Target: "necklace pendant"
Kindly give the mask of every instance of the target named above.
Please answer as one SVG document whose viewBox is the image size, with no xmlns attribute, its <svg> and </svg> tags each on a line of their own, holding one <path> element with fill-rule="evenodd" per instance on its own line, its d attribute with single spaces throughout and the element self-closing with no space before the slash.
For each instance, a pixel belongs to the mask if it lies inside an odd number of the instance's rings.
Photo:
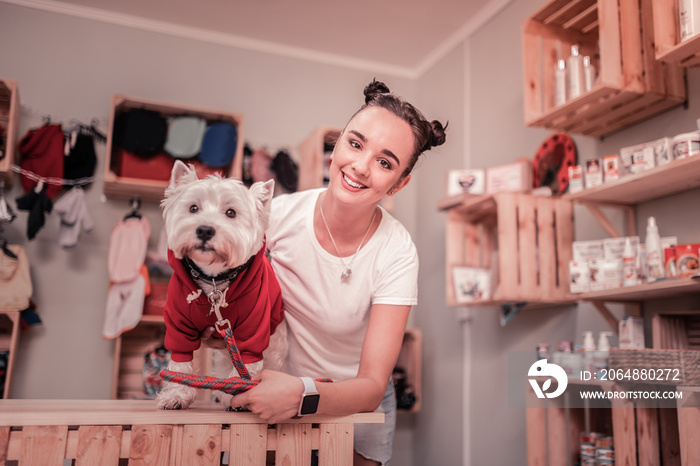
<svg viewBox="0 0 700 466">
<path fill-rule="evenodd" d="M 341 280 L 348 280 L 350 277 L 352 272 L 351 269 L 347 268 L 341 275 Z"/>
</svg>

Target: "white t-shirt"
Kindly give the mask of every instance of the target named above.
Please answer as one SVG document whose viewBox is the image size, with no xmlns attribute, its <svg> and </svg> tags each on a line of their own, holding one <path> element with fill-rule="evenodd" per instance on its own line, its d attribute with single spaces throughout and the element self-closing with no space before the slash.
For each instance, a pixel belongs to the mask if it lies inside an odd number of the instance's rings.
<svg viewBox="0 0 700 466">
<path fill-rule="evenodd" d="M 266 233 L 271 262 L 281 287 L 289 333 L 288 371 L 295 376 L 329 377 L 336 381 L 349 379 L 356 376 L 359 365 L 362 345 L 369 321 L 369 312 L 373 304 L 415 305 L 417 301 L 418 258 L 416 249 L 408 232 L 401 224 L 383 209 L 380 225 L 352 262 L 350 280 L 340 280 L 344 267 L 340 259 L 324 250 L 316 238 L 313 225 L 314 208 L 319 195 L 326 189 L 322 188 L 279 196 L 273 198 L 270 225 Z M 352 256 L 343 260 L 349 265 Z"/>
</svg>

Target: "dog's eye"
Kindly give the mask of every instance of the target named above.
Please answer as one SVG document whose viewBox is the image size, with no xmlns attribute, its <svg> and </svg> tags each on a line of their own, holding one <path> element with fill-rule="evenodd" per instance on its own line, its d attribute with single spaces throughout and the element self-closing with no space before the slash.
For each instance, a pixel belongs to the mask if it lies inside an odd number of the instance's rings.
<svg viewBox="0 0 700 466">
<path fill-rule="evenodd" d="M 235 218 L 236 216 L 236 211 L 233 209 L 228 209 L 226 212 L 227 217 L 231 218 Z"/>
<path fill-rule="evenodd" d="M 199 209 L 197 205 L 191 205 L 189 209 L 190 213 L 197 213 Z"/>
</svg>

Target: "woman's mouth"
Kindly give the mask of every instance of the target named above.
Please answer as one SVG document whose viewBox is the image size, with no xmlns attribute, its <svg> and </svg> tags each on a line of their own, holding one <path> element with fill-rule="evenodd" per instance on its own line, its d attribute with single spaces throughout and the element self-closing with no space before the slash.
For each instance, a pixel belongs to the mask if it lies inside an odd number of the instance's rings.
<svg viewBox="0 0 700 466">
<path fill-rule="evenodd" d="M 368 187 L 364 185 L 352 180 L 344 173 L 342 173 L 342 177 L 347 184 L 352 187 L 358 189 L 363 189 Z"/>
</svg>

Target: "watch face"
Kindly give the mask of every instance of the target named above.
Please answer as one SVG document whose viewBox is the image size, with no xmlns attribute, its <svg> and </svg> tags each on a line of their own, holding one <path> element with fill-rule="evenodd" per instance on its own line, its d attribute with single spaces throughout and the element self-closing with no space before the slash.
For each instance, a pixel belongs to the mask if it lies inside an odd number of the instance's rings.
<svg viewBox="0 0 700 466">
<path fill-rule="evenodd" d="M 319 394 L 308 394 L 303 397 L 301 409 L 299 414 L 304 415 L 314 414 L 317 412 L 320 396 Z"/>
</svg>

